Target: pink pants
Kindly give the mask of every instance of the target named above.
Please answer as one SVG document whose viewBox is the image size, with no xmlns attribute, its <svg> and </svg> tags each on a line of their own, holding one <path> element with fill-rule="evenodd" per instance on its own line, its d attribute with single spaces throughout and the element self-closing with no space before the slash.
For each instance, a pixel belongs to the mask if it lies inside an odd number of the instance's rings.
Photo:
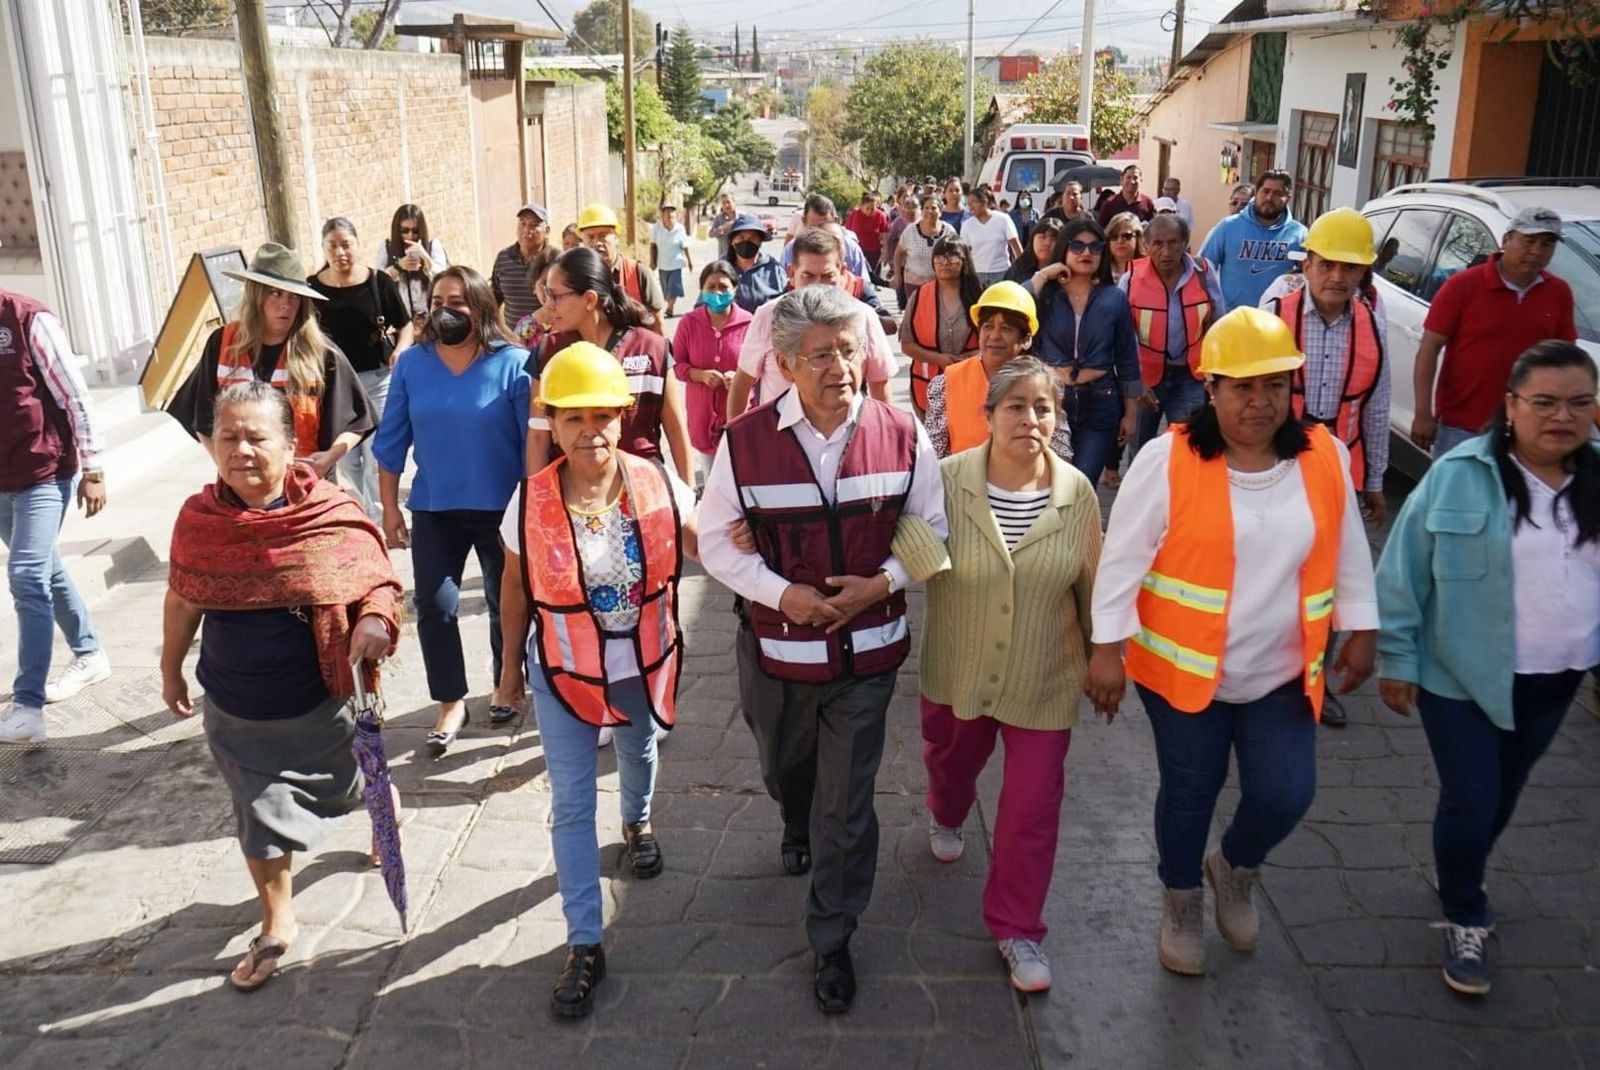
<svg viewBox="0 0 1600 1070">
<path fill-rule="evenodd" d="M 1004 741 L 1004 769 L 990 867 L 983 898 L 984 921 L 997 941 L 1014 937 L 1041 942 L 1048 931 L 1041 918 L 1057 850 L 1060 810 L 1065 788 L 1064 764 L 1071 740 L 1071 730 L 1047 731 L 1017 728 L 986 717 L 970 720 L 957 719 L 950 706 L 934 703 L 925 698 L 920 699 L 924 755 L 929 781 L 927 804 L 935 822 L 946 827 L 961 827 L 975 800 L 977 779 L 992 754 L 998 734 Z"/>
</svg>

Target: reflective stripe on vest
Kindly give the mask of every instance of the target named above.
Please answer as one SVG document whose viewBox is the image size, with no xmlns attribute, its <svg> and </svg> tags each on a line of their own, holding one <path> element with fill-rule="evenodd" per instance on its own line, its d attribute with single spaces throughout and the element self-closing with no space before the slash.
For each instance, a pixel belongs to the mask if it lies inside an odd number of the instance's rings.
<svg viewBox="0 0 1600 1070">
<path fill-rule="evenodd" d="M 1345 354 L 1338 409 L 1329 426 L 1333 432 L 1349 449 L 1352 480 L 1358 492 L 1364 490 L 1366 474 L 1366 445 L 1363 432 L 1363 413 L 1377 387 L 1384 357 L 1383 343 L 1378 331 L 1376 318 L 1366 300 L 1358 297 L 1351 301 L 1352 318 L 1349 351 Z M 1303 335 L 1303 315 L 1308 289 L 1303 287 L 1275 301 L 1274 311 L 1291 328 L 1297 344 L 1310 360 L 1331 358 L 1331 354 L 1305 352 Z M 1306 380 L 1303 368 L 1293 374 L 1292 400 L 1296 417 L 1304 416 Z"/>
<path fill-rule="evenodd" d="M 1187 429 L 1174 428 L 1169 471 L 1169 519 L 1166 534 L 1136 598 L 1139 629 L 1126 647 L 1127 676 L 1163 696 L 1175 709 L 1196 714 L 1210 706 L 1223 674 L 1235 563 L 1233 518 L 1225 459 L 1202 460 L 1189 446 Z M 1324 659 L 1330 633 L 1342 522 L 1348 492 L 1337 446 L 1325 427 L 1310 427 L 1310 448 L 1297 457 L 1313 524 L 1312 545 L 1300 572 L 1299 607 L 1305 686 L 1315 716 L 1320 718 L 1324 694 Z"/>
<path fill-rule="evenodd" d="M 320 395 L 292 391 L 286 363 L 287 346 L 284 347 L 268 380 L 273 387 L 285 392 L 293 414 L 297 456 L 304 457 L 320 451 L 321 423 Z M 220 342 L 215 384 L 219 391 L 227 386 L 253 381 L 257 379 L 252 354 L 239 352 L 236 342 L 238 326 L 236 321 L 224 325 Z"/>
<path fill-rule="evenodd" d="M 917 344 L 928 350 L 940 351 L 938 324 L 938 282 L 929 282 L 918 288 L 910 333 Z M 928 384 L 944 372 L 944 368 L 930 361 L 912 360 L 911 365 L 911 385 L 913 402 L 919 410 L 926 410 Z M 961 351 L 964 352 L 975 347 L 975 332 L 970 327 Z"/>
<path fill-rule="evenodd" d="M 532 645 L 553 695 L 577 718 L 595 726 L 627 724 L 631 721 L 610 703 L 605 663 L 605 644 L 620 637 L 603 631 L 589 604 L 571 518 L 560 487 L 561 458 L 525 482 L 521 498 L 521 550 L 524 586 L 531 607 Z M 668 477 L 660 462 L 623 453 L 619 457 L 628 501 L 639 540 L 643 566 L 639 622 L 630 636 L 654 719 L 667 727 L 675 723 L 675 704 L 682 647 L 677 612 L 677 584 L 681 573 L 680 522 Z"/>
<path fill-rule="evenodd" d="M 981 358 L 969 358 L 953 365 L 945 371 L 945 415 L 949 453 L 954 454 L 987 442 L 989 433 L 985 416 L 984 405 L 988 390 L 989 379 Z"/>
<path fill-rule="evenodd" d="M 1163 381 L 1168 361 L 1167 345 L 1170 298 L 1166 287 L 1148 259 L 1134 261 L 1129 277 L 1128 298 L 1138 341 L 1141 378 L 1148 389 Z M 1184 318 L 1186 346 L 1185 355 L 1192 375 L 1197 379 L 1203 337 L 1214 313 L 1205 282 L 1204 268 L 1194 268 L 1178 295 Z"/>
</svg>

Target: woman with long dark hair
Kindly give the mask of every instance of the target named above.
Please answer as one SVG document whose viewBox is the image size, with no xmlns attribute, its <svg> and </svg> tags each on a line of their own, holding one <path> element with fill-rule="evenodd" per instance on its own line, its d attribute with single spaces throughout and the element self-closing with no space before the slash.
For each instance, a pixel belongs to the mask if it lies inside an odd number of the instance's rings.
<svg viewBox="0 0 1600 1070">
<path fill-rule="evenodd" d="M 1573 343 L 1548 340 L 1527 350 L 1513 366 L 1505 398 L 1488 434 L 1469 439 L 1436 461 L 1401 508 L 1378 566 L 1382 700 L 1402 716 L 1420 713 L 1441 785 L 1432 834 L 1438 893 L 1445 918 L 1445 982 L 1457 992 L 1481 996 L 1491 988 L 1486 939 L 1495 921 L 1484 880 L 1487 857 L 1510 820 L 1532 768 L 1552 742 L 1585 674 L 1600 664 L 1600 448 L 1590 439 L 1596 408 L 1597 373 L 1590 355 Z"/>
<path fill-rule="evenodd" d="M 1060 260 L 1063 247 L 1064 224 L 1058 219 L 1046 218 L 1033 224 L 1024 250 L 1006 273 L 1006 280 L 1025 284 L 1041 269 Z"/>
<path fill-rule="evenodd" d="M 375 268 L 385 272 L 399 285 L 401 297 L 406 306 L 414 328 L 419 333 L 429 313 L 429 288 L 432 276 L 449 265 L 442 243 L 430 233 L 425 213 L 418 205 L 407 203 L 398 207 L 392 218 L 389 236 L 380 242 L 375 259 Z"/>
<path fill-rule="evenodd" d="M 547 271 L 545 283 L 552 333 L 543 340 L 527 365 L 536 398 L 541 370 L 556 353 L 576 341 L 587 341 L 611 353 L 622 364 L 634 401 L 623 417 L 622 449 L 638 456 L 660 458 L 663 433 L 670 445 L 676 470 L 685 483 L 693 486 L 692 452 L 684 413 L 683 385 L 669 370 L 671 347 L 665 338 L 647 326 L 648 309 L 627 295 L 598 252 L 585 246 L 562 253 Z M 552 441 L 547 419 L 540 406 L 529 412 L 528 471 L 538 472 L 552 459 Z"/>
<path fill-rule="evenodd" d="M 973 263 L 971 245 L 957 236 L 938 238 L 931 253 L 935 278 L 909 294 L 902 319 L 900 335 L 902 352 L 911 360 L 911 400 L 919 415 L 927 410 L 929 384 L 951 364 L 977 354 L 977 334 L 968 314 L 984 292 Z"/>
</svg>

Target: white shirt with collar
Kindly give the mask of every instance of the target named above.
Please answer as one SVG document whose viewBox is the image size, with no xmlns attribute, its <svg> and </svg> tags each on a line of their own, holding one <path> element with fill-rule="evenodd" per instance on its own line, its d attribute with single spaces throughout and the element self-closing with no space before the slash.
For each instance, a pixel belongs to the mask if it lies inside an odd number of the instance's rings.
<svg viewBox="0 0 1600 1070">
<path fill-rule="evenodd" d="M 769 568 L 758 552 L 737 550 L 728 536 L 731 528 L 745 517 L 728 452 L 729 436 L 722 436 L 702 496 L 699 514 L 699 546 L 702 564 L 711 575 L 740 596 L 777 610 L 790 581 Z M 877 404 L 858 390 L 847 418 L 829 435 L 824 435 L 807 419 L 797 389 L 789 389 L 776 401 L 779 431 L 792 431 L 805 454 L 825 498 L 831 507 L 836 498 L 836 484 L 842 455 L 865 404 Z M 938 459 L 920 423 L 916 425 L 917 453 L 904 511 L 925 520 L 942 539 L 949 531 L 944 509 L 944 490 Z M 891 553 L 880 566 L 890 573 L 897 591 L 909 584 L 909 575 L 896 557 Z"/>
<path fill-rule="evenodd" d="M 1513 529 L 1511 551 L 1513 579 L 1515 666 L 1516 673 L 1548 674 L 1587 669 L 1600 662 L 1600 542 L 1577 546 L 1578 528 L 1569 496 L 1558 496 L 1572 481 L 1570 474 L 1560 489 L 1551 487 L 1525 467 L 1513 451 L 1511 455 L 1527 486 L 1530 507 L 1527 516 Z"/>
</svg>

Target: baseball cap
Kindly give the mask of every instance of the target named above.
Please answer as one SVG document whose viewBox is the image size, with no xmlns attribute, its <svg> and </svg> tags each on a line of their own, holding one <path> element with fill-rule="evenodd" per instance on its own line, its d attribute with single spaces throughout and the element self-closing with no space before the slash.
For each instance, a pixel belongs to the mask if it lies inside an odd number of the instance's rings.
<svg viewBox="0 0 1600 1070">
<path fill-rule="evenodd" d="M 1154 204 L 1155 213 L 1170 212 L 1176 213 L 1177 209 L 1176 202 L 1171 198 L 1163 196 L 1155 199 Z"/>
<path fill-rule="evenodd" d="M 529 202 L 518 209 L 517 215 L 519 216 L 525 213 L 532 213 L 543 223 L 549 223 L 548 211 L 544 206 L 536 202 Z"/>
<path fill-rule="evenodd" d="M 729 231 L 730 235 L 746 231 L 755 231 L 766 235 L 767 229 L 764 223 L 755 216 L 747 214 L 740 214 L 735 219 Z"/>
<path fill-rule="evenodd" d="M 1544 207 L 1531 206 L 1521 210 L 1510 223 L 1506 233 L 1514 232 L 1529 235 L 1552 234 L 1558 236 L 1562 233 L 1562 219 L 1555 211 Z"/>
</svg>

